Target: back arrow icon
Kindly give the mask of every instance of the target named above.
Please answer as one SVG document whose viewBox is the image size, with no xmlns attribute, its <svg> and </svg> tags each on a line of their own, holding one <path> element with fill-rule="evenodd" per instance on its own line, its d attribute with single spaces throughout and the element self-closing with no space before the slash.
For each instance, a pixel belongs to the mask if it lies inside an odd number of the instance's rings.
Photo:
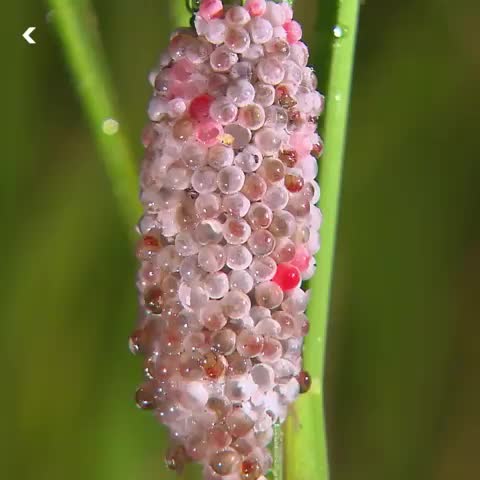
<svg viewBox="0 0 480 480">
<path fill-rule="evenodd" d="M 22 35 L 25 40 L 30 44 L 36 44 L 35 40 L 32 39 L 30 35 L 31 35 L 36 28 L 37 27 L 29 27 Z"/>
</svg>

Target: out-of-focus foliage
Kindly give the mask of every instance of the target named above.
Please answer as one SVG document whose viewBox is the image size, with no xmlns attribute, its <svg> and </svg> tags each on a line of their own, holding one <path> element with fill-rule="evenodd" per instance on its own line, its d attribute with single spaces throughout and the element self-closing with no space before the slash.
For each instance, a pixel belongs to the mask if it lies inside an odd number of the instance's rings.
<svg viewBox="0 0 480 480">
<path fill-rule="evenodd" d="M 480 81 L 478 3 L 466 0 L 455 2 L 425 0 L 394 2 L 367 0 L 362 8 L 341 217 L 327 373 L 328 418 L 333 480 L 469 480 L 477 477 L 480 466 L 477 452 L 480 429 L 478 286 L 480 258 L 478 131 L 480 103 L 477 87 Z M 129 355 L 125 343 L 136 317 L 134 284 L 135 264 L 127 236 L 53 31 L 55 12 L 48 12 L 41 2 L 23 1 L 4 4 L 1 50 L 5 68 L 2 74 L 1 167 L 2 253 L 0 303 L 2 341 L 2 471 L 7 477 L 24 480 L 148 480 L 169 478 L 162 469 L 162 434 L 153 420 L 133 407 L 132 394 L 140 376 L 141 363 Z M 120 128 L 136 141 L 142 128 L 149 91 L 145 78 L 172 27 L 163 0 L 136 2 L 105 0 L 94 2 L 121 108 Z M 321 1 L 297 0 L 297 10 L 313 52 L 323 46 L 316 45 Z M 36 25 L 35 46 L 26 45 L 20 35 L 29 25 Z M 141 158 L 139 142 L 135 153 Z"/>
</svg>

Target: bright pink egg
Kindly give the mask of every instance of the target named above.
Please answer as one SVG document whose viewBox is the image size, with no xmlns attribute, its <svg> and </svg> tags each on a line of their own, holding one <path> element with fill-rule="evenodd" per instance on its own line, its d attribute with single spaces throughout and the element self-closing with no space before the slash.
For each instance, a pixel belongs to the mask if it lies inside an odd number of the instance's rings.
<svg viewBox="0 0 480 480">
<path fill-rule="evenodd" d="M 189 110 L 190 115 L 196 120 L 200 122 L 207 120 L 209 118 L 209 114 L 210 106 L 214 100 L 213 97 L 208 94 L 203 94 L 193 99 L 190 105 Z"/>
<path fill-rule="evenodd" d="M 298 286 L 301 281 L 301 277 L 300 272 L 298 268 L 290 264 L 282 263 L 277 266 L 277 270 L 273 278 L 273 282 L 277 283 L 283 291 L 290 290 Z"/>
<path fill-rule="evenodd" d="M 306 248 L 302 246 L 297 248 L 296 252 L 294 257 L 290 263 L 294 266 L 296 267 L 302 272 L 306 271 L 308 269 L 310 262 L 311 256 L 307 249 Z"/>
</svg>

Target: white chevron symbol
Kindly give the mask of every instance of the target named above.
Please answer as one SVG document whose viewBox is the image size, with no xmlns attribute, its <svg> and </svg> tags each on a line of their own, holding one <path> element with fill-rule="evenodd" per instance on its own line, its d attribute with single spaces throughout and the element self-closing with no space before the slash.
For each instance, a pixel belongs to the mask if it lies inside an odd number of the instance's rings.
<svg viewBox="0 0 480 480">
<path fill-rule="evenodd" d="M 31 37 L 31 35 L 36 28 L 37 27 L 29 27 L 22 35 L 25 40 L 30 44 L 36 44 L 35 39 L 34 41 Z"/>
</svg>

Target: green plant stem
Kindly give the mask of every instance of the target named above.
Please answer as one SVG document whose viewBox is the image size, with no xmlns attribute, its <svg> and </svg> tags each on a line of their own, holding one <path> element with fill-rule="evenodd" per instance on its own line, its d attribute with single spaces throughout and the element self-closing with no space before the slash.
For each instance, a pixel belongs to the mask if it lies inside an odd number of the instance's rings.
<svg viewBox="0 0 480 480">
<path fill-rule="evenodd" d="M 318 271 L 310 283 L 312 295 L 309 311 L 311 328 L 306 340 L 304 354 L 304 363 L 312 378 L 312 387 L 310 393 L 300 398 L 295 407 L 295 414 L 290 417 L 287 427 L 286 452 L 287 480 L 300 480 L 306 478 L 325 480 L 329 478 L 328 452 L 326 439 L 323 388 L 327 322 L 329 317 L 332 277 L 335 253 L 335 245 L 345 141 L 346 134 L 355 46 L 359 9 L 359 0 L 337 0 L 336 21 L 331 27 L 332 48 L 327 91 L 327 101 L 324 125 L 325 153 L 321 160 L 320 179 L 322 194 L 320 204 L 324 217 L 324 221 L 321 232 L 322 240 L 322 247 L 317 259 Z M 337 39 L 333 33 L 334 24 L 338 26 L 335 33 L 341 37 Z"/>
<path fill-rule="evenodd" d="M 273 464 L 272 471 L 274 480 L 283 480 L 284 476 L 284 435 L 282 427 L 280 424 L 275 424 L 274 427 L 273 452 L 272 450 Z"/>
<path fill-rule="evenodd" d="M 133 233 L 132 225 L 137 221 L 140 211 L 137 195 L 138 187 L 138 177 L 130 147 L 122 131 L 117 111 L 114 106 L 112 85 L 107 71 L 101 43 L 96 26 L 96 18 L 88 0 L 48 0 L 49 6 L 53 9 L 54 21 L 64 48 L 67 61 L 70 66 L 75 84 L 92 128 L 95 134 L 102 158 L 121 212 L 129 229 Z M 103 131 L 104 121 L 112 118 L 120 124 L 119 132 L 108 134 Z"/>
<path fill-rule="evenodd" d="M 180 27 L 185 27 L 189 25 L 191 15 L 187 8 L 187 4 L 186 0 L 177 0 L 170 2 L 169 7 L 170 13 L 173 23 L 173 28 Z"/>
</svg>

